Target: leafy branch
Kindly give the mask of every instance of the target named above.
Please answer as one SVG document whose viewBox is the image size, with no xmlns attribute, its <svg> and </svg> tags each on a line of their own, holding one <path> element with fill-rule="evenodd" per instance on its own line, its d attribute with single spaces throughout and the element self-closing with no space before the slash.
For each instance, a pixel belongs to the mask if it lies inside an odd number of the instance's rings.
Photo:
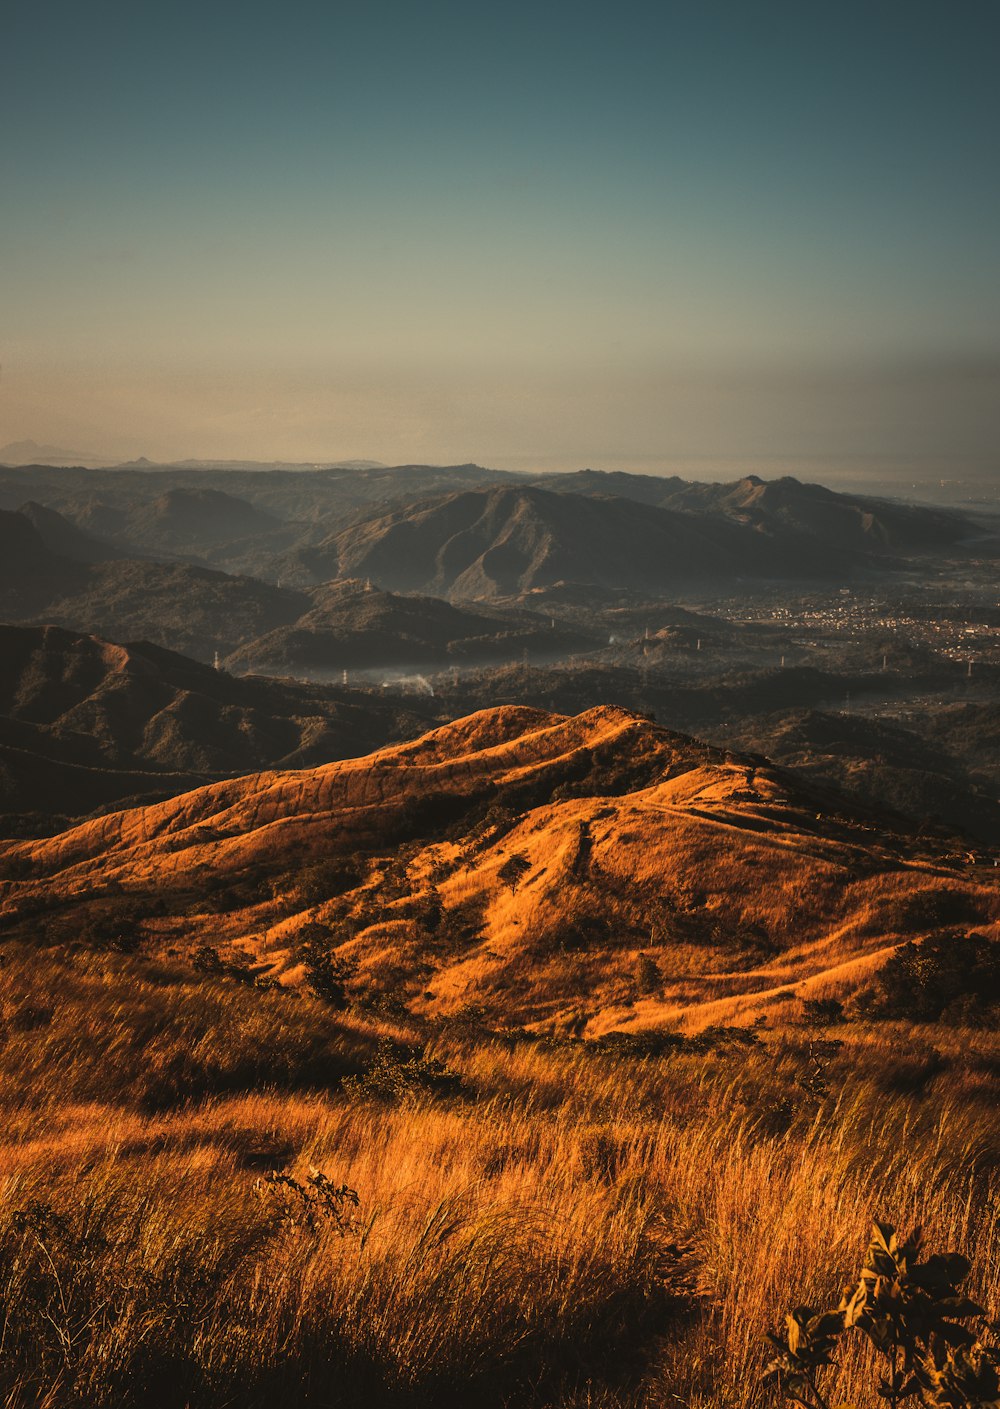
<svg viewBox="0 0 1000 1409">
<path fill-rule="evenodd" d="M 764 1382 L 775 1386 L 783 1399 L 807 1409 L 832 1409 L 819 1384 L 821 1372 L 833 1364 L 840 1338 L 853 1330 L 861 1334 L 882 1360 L 874 1392 L 893 1409 L 916 1395 L 927 1409 L 1000 1409 L 1000 1364 L 994 1351 L 983 1344 L 980 1333 L 961 1323 L 986 1317 L 985 1309 L 959 1289 L 971 1270 L 969 1260 L 959 1253 L 932 1254 L 921 1261 L 922 1239 L 919 1229 L 902 1241 L 890 1224 L 876 1223 L 858 1282 L 846 1289 L 837 1310 L 819 1311 L 799 1306 L 787 1316 L 785 1336 L 770 1336 L 778 1351 L 765 1370 Z"/>
</svg>

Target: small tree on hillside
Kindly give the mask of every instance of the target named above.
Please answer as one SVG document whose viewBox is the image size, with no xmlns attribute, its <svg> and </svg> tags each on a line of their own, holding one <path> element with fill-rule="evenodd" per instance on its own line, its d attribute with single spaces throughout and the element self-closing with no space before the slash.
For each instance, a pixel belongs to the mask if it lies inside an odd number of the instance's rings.
<svg viewBox="0 0 1000 1409">
<path fill-rule="evenodd" d="M 636 992 L 642 996 L 650 996 L 661 992 L 663 985 L 663 974 L 657 962 L 650 956 L 644 953 L 640 953 L 636 962 L 634 978 Z"/>
<path fill-rule="evenodd" d="M 296 956 L 303 965 L 309 987 L 313 994 L 335 1008 L 340 1009 L 346 1008 L 348 1001 L 346 985 L 355 975 L 355 966 L 343 956 L 338 955 L 335 951 L 332 932 L 321 924 L 311 924 L 300 930 L 296 940 Z"/>
<path fill-rule="evenodd" d="M 500 868 L 497 874 L 501 883 L 509 888 L 512 895 L 515 893 L 521 881 L 531 871 L 531 864 L 523 854 L 513 853 Z"/>
</svg>

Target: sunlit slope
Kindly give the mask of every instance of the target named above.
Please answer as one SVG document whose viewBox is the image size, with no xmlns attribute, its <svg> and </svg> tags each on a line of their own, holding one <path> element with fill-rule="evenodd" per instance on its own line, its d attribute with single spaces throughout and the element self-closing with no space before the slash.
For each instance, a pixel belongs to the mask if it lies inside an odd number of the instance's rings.
<svg viewBox="0 0 1000 1409">
<path fill-rule="evenodd" d="M 6 881 L 0 903 L 7 926 L 41 934 L 91 922 L 109 909 L 127 907 L 131 941 L 147 951 L 208 944 L 252 959 L 261 972 L 293 986 L 301 979 L 302 937 L 318 934 L 354 967 L 350 991 L 359 998 L 447 1014 L 474 1004 L 509 1022 L 548 1022 L 590 1031 L 674 1021 L 748 1021 L 796 991 L 837 992 L 850 988 L 883 950 L 907 937 L 949 929 L 988 928 L 1000 916 L 994 870 L 925 850 L 920 840 L 892 830 L 891 819 L 859 814 L 838 794 L 812 791 L 763 761 L 711 749 L 622 709 L 601 708 L 570 718 L 518 706 L 482 711 L 403 745 L 315 769 L 263 773 L 202 788 L 163 803 L 105 816 L 45 840 L 6 845 L 0 853 Z"/>
</svg>

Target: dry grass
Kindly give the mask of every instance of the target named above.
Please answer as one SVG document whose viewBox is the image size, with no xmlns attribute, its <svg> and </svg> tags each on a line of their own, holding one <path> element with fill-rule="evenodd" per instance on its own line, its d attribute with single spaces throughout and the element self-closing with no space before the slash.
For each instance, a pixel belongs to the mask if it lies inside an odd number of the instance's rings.
<svg viewBox="0 0 1000 1409">
<path fill-rule="evenodd" d="M 1000 1144 L 995 1118 L 1000 1036 L 851 1021 L 830 1031 L 843 1045 L 811 1050 L 800 997 L 847 997 L 901 939 L 975 926 L 995 935 L 1000 907 L 993 874 L 955 869 L 808 796 L 786 797 L 782 774 L 735 764 L 614 710 L 571 719 L 503 710 L 483 713 L 371 759 L 220 785 L 5 851 L 1 903 L 13 934 L 0 967 L 0 1286 L 0 1395 L 8 1409 L 184 1409 L 482 1405 L 481 1409 L 758 1407 L 767 1333 L 796 1302 L 835 1296 L 855 1270 L 874 1214 L 971 1253 L 981 1297 L 1000 1310 L 997 1220 Z M 303 992 L 309 966 L 300 934 L 317 921 L 356 974 L 347 987 L 361 1007 L 338 1013 Z M 356 1222 L 303 1221 L 294 1188 L 260 1183 L 273 1170 L 304 1182 L 313 1167 L 358 1192 Z M 344 864 L 351 884 L 307 896 L 301 864 L 318 857 Z M 206 977 L 193 963 L 198 944 L 221 950 L 230 976 Z M 837 1393 L 867 1409 L 861 1362 L 851 1361 Z M 289 984 L 256 987 L 246 960 Z M 514 886 L 499 879 L 513 856 L 526 858 Z"/>
<path fill-rule="evenodd" d="M 585 1022 L 591 1035 L 617 1026 L 742 1021 L 769 1013 L 790 986 L 839 992 L 894 941 L 964 926 L 995 933 L 1000 920 L 995 871 L 958 862 L 913 837 L 874 832 L 871 822 L 769 767 L 756 768 L 750 788 L 747 766 L 617 709 L 596 709 L 574 719 L 503 707 L 446 726 L 419 740 L 316 769 L 231 780 L 161 803 L 95 819 L 50 839 L 0 844 L 0 913 L 19 933 L 63 943 L 83 929 L 97 939 L 124 909 L 131 943 L 163 958 L 205 943 L 252 958 L 293 987 L 302 977 L 295 938 L 308 925 L 323 922 L 359 967 L 359 988 L 401 999 L 426 1016 L 449 1014 L 472 1002 L 552 1030 Z M 633 979 L 640 952 L 659 964 L 665 978 L 662 993 L 637 995 Z M 302 889 L 303 866 L 333 862 L 352 877 L 349 883 Z M 514 856 L 527 870 L 511 889 L 498 879 Z M 455 917 L 465 909 L 478 912 L 474 933 L 463 935 Z"/>
<path fill-rule="evenodd" d="M 5 1042 L 0 1048 L 4 1126 L 0 1219 L 0 1263 L 5 1317 L 0 1359 L 6 1405 L 437 1405 L 584 1406 L 757 1406 L 765 1334 L 796 1301 L 835 1295 L 856 1266 L 873 1215 L 925 1227 L 934 1245 L 964 1248 L 974 1257 L 977 1291 L 1000 1308 L 1000 1137 L 994 1117 L 1000 1042 L 990 1034 L 850 1025 L 837 1029 L 845 1045 L 825 1059 L 828 1095 L 806 1091 L 808 1032 L 773 1028 L 751 1047 L 725 1039 L 647 1059 L 581 1045 L 394 1024 L 357 1013 L 333 1015 L 311 1000 L 186 975 L 132 958 L 8 949 L 0 977 Z M 273 1167 L 303 1178 L 313 1165 L 359 1192 L 356 1228 L 289 1226 L 260 1176 Z M 443 1096 L 404 1082 L 390 1100 L 339 1087 L 342 1076 L 364 1071 L 384 1042 L 410 1042 L 461 1075 L 461 1089 Z M 840 1395 L 866 1405 L 859 1362 L 848 1364 Z"/>
</svg>

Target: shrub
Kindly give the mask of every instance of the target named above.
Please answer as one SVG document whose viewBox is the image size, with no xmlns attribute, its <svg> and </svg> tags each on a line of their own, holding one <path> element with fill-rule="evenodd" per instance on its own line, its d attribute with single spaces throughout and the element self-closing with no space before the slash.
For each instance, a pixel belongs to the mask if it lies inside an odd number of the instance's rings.
<svg viewBox="0 0 1000 1409">
<path fill-rule="evenodd" d="M 356 1216 L 354 1211 L 359 1205 L 358 1193 L 346 1184 L 336 1185 L 322 1170 L 312 1168 L 303 1182 L 288 1173 L 273 1171 L 255 1183 L 255 1193 L 270 1201 L 270 1218 L 274 1227 L 292 1229 L 304 1228 L 314 1233 L 324 1226 L 330 1226 L 342 1236 L 356 1230 Z"/>
<path fill-rule="evenodd" d="M 256 977 L 246 956 L 239 956 L 224 960 L 214 946 L 205 944 L 197 949 L 193 957 L 193 965 L 199 972 L 211 977 L 227 977 L 243 983 L 254 983 Z"/>
<path fill-rule="evenodd" d="M 665 1028 L 659 1028 L 633 1033 L 616 1030 L 590 1041 L 589 1045 L 598 1050 L 636 1059 L 659 1057 L 688 1049 L 692 1045 L 691 1040 L 679 1033 Z"/>
<path fill-rule="evenodd" d="M 414 1053 L 403 1055 L 389 1042 L 381 1042 L 370 1066 L 362 1076 L 344 1078 L 343 1087 L 345 1092 L 387 1101 L 397 1101 L 407 1096 L 421 1092 L 440 1094 L 455 1094 L 462 1086 L 461 1076 L 437 1059 Z"/>
<path fill-rule="evenodd" d="M 819 999 L 803 999 L 802 1004 L 802 1021 L 807 1026 L 822 1026 L 835 1025 L 845 1021 L 844 1005 L 836 998 L 821 998 Z"/>
<path fill-rule="evenodd" d="M 304 905 L 317 905 L 354 889 L 361 884 L 366 868 L 365 863 L 358 857 L 344 858 L 329 858 L 311 862 L 301 868 L 293 878 L 294 887 Z"/>
<path fill-rule="evenodd" d="M 837 1310 L 820 1311 L 800 1305 L 787 1315 L 785 1336 L 770 1336 L 779 1351 L 768 1366 L 763 1379 L 777 1388 L 782 1397 L 807 1409 L 825 1409 L 830 1401 L 819 1385 L 820 1373 L 833 1365 L 841 1336 L 852 1330 L 858 1331 L 884 1363 L 874 1388 L 877 1395 L 893 1408 L 917 1394 L 928 1409 L 994 1409 L 1000 1399 L 1000 1361 L 962 1321 L 986 1317 L 985 1309 L 959 1291 L 971 1268 L 967 1258 L 955 1252 L 932 1255 L 920 1262 L 922 1242 L 919 1230 L 901 1242 L 890 1224 L 874 1223 L 871 1243 L 857 1284 L 847 1288 Z"/>
<path fill-rule="evenodd" d="M 634 977 L 635 987 L 638 994 L 646 996 L 661 993 L 663 986 L 663 976 L 659 966 L 653 958 L 645 953 L 641 953 L 636 962 Z"/>
<path fill-rule="evenodd" d="M 923 1022 L 943 1021 L 952 1025 L 992 1026 L 996 1021 L 1000 998 L 1000 944 L 976 933 L 964 936 L 952 934 L 913 941 L 899 947 L 876 976 L 874 987 L 858 997 L 858 1007 L 865 1017 Z"/>
<path fill-rule="evenodd" d="M 331 931 L 324 926 L 317 924 L 310 924 L 302 928 L 296 937 L 295 952 L 298 959 L 304 966 L 309 987 L 313 994 L 335 1008 L 342 1009 L 347 1008 L 348 1000 L 346 985 L 355 974 L 355 967 L 342 956 L 337 955 L 333 947 Z"/>
</svg>

